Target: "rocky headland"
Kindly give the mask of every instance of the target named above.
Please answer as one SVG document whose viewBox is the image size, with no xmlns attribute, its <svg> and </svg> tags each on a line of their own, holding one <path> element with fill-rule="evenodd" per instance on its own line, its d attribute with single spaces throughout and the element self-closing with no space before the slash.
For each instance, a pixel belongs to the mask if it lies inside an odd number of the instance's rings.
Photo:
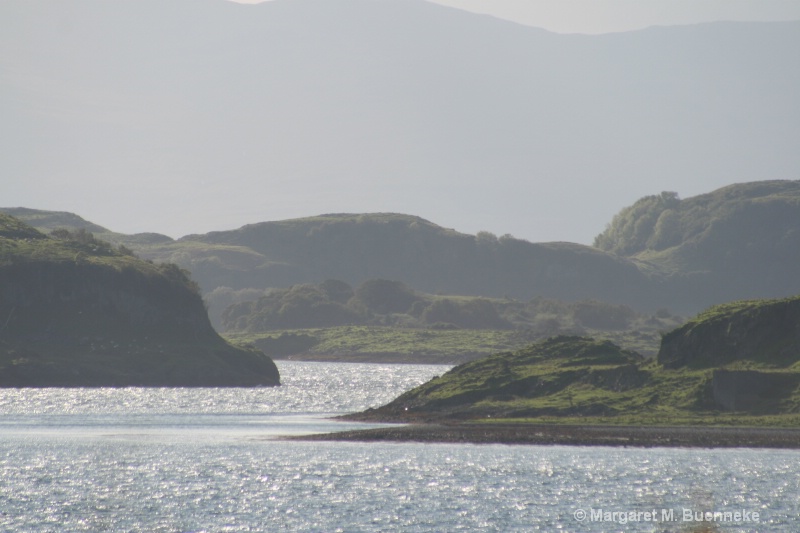
<svg viewBox="0 0 800 533">
<path fill-rule="evenodd" d="M 452 370 L 402 395 L 386 405 L 344 417 L 349 420 L 407 423 L 411 425 L 315 437 L 320 439 L 373 440 L 406 440 L 426 442 L 492 442 L 542 444 L 583 444 L 661 446 L 725 446 L 800 447 L 800 297 L 776 300 L 743 301 L 712 307 L 675 330 L 664 335 L 658 357 L 649 360 L 606 341 L 580 337 L 554 337 L 518 351 L 502 353 L 456 366 Z"/>
<path fill-rule="evenodd" d="M 213 329 L 197 287 L 184 270 L 172 264 L 157 264 L 139 259 L 124 247 L 115 248 L 85 232 L 60 231 L 48 236 L 10 216 L 0 214 L 0 387 L 88 386 L 270 386 L 279 384 L 279 374 L 272 360 L 257 350 L 233 346 L 220 337 Z"/>
</svg>

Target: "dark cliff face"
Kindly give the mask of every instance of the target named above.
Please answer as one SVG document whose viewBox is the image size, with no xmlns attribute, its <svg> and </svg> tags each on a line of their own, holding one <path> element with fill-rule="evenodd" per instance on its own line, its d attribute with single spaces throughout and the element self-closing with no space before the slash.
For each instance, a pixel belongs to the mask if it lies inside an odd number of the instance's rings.
<svg viewBox="0 0 800 533">
<path fill-rule="evenodd" d="M 664 336 L 657 360 L 667 368 L 689 367 L 700 368 L 720 366 L 737 361 L 752 361 L 779 368 L 787 367 L 800 360 L 800 297 L 777 300 L 738 302 L 714 307 L 677 329 Z"/>
<path fill-rule="evenodd" d="M 739 371 L 720 370 L 713 370 L 711 383 L 712 393 L 715 406 L 724 411 L 747 411 L 765 413 L 775 413 L 788 410 L 786 403 L 791 408 L 790 399 L 800 383 L 800 374 L 793 372 L 762 372 L 749 370 Z"/>
<path fill-rule="evenodd" d="M 279 375 L 274 363 L 262 353 L 230 345 L 213 330 L 201 298 L 192 281 L 175 265 L 155 265 L 118 252 L 103 244 L 65 242 L 22 230 L 11 220 L 0 220 L 6 232 L 0 235 L 0 386 L 250 386 L 279 384 Z"/>
<path fill-rule="evenodd" d="M 35 340 L 44 336 L 69 342 L 93 332 L 123 338 L 142 338 L 148 336 L 177 340 L 188 338 L 195 340 L 212 340 L 214 336 L 200 296 L 163 276 L 148 276 L 132 266 L 119 270 L 100 265 L 73 263 L 34 262 L 0 267 L 0 316 L 4 322 L 4 339 L 18 341 Z"/>
</svg>

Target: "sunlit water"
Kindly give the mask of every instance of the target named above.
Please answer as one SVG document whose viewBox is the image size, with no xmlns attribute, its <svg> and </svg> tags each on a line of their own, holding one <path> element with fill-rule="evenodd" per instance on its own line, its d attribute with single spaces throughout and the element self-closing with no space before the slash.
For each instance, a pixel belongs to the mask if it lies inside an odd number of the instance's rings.
<svg viewBox="0 0 800 533">
<path fill-rule="evenodd" d="M 282 388 L 238 389 L 0 389 L 0 531 L 677 531 L 691 531 L 702 523 L 685 520 L 687 512 L 740 512 L 740 519 L 706 524 L 719 531 L 800 531 L 800 453 L 794 451 L 602 448 L 594 447 L 414 444 L 303 443 L 277 440 L 276 436 L 354 428 L 354 424 L 328 421 L 327 416 L 383 404 L 409 388 L 445 371 L 445 367 L 280 362 Z"/>
</svg>

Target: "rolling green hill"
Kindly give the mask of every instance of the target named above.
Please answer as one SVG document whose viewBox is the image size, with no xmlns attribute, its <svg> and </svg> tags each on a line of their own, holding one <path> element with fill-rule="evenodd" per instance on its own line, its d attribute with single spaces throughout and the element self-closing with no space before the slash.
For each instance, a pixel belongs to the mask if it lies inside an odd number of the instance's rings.
<svg viewBox="0 0 800 533">
<path fill-rule="evenodd" d="M 229 345 L 212 328 L 196 284 L 175 264 L 156 264 L 136 258 L 124 247 L 116 248 L 82 229 L 74 232 L 59 230 L 48 236 L 8 215 L 0 214 L 0 386 L 228 386 L 278 385 L 279 377 L 274 363 L 262 353 Z"/>
<path fill-rule="evenodd" d="M 643 268 L 653 271 L 671 293 L 664 296 L 664 306 L 695 311 L 713 304 L 740 299 L 784 297 L 800 293 L 800 278 L 795 274 L 800 260 L 800 181 L 763 181 L 731 185 L 709 193 L 681 200 L 673 193 L 645 197 L 621 211 L 595 240 L 596 247 L 636 262 Z"/>
<path fill-rule="evenodd" d="M 517 351 L 501 353 L 463 364 L 404 394 L 385 406 L 357 415 L 360 419 L 408 421 L 419 420 L 533 419 L 628 424 L 724 423 L 780 425 L 796 425 L 800 419 L 800 297 L 780 300 L 741 302 L 712 308 L 664 336 L 657 361 L 647 360 L 610 342 L 581 337 L 554 337 Z"/>
<path fill-rule="evenodd" d="M 175 263 L 190 271 L 205 295 L 214 325 L 221 328 L 221 315 L 229 304 L 257 300 L 269 289 L 336 279 L 355 286 L 373 278 L 400 281 L 423 293 L 517 299 L 524 302 L 537 297 L 566 301 L 597 300 L 651 313 L 664 308 L 680 314 L 693 314 L 711 305 L 739 299 L 784 297 L 800 292 L 800 279 L 794 272 L 800 258 L 800 181 L 764 181 L 731 185 L 704 195 L 681 199 L 673 192 L 645 197 L 620 212 L 596 239 L 593 247 L 569 243 L 535 243 L 480 231 L 476 236 L 460 233 L 414 216 L 387 213 L 327 215 L 247 225 L 235 230 L 185 236 L 177 240 L 158 234 L 120 235 L 98 227 L 102 238 L 129 247 L 145 259 Z M 15 209 L 23 220 L 47 232 L 57 227 L 92 230 L 92 224 L 72 214 Z"/>
<path fill-rule="evenodd" d="M 354 285 L 375 278 L 401 281 L 422 292 L 500 297 L 507 295 L 523 300 L 538 296 L 571 299 L 593 298 L 627 304 L 648 282 L 633 262 L 590 247 L 568 243 L 532 243 L 509 236 L 497 237 L 486 232 L 473 236 L 446 229 L 418 217 L 397 214 L 377 213 L 373 214 L 338 214 L 248 225 L 237 230 L 182 237 L 177 243 L 233 246 L 250 250 L 264 257 L 264 262 L 243 274 L 235 288 L 258 286 L 286 287 L 293 284 L 338 279 Z M 199 272 L 198 281 L 208 287 L 218 283 L 212 280 L 224 272 L 205 265 Z"/>
<path fill-rule="evenodd" d="M 521 300 L 539 297 L 569 300 L 592 299 L 620 304 L 644 304 L 643 310 L 656 310 L 655 300 L 646 298 L 653 281 L 632 261 L 591 247 L 569 243 L 532 243 L 506 235 L 499 237 L 487 232 L 472 236 L 444 228 L 423 219 L 408 215 L 378 213 L 374 214 L 336 214 L 248 225 L 236 230 L 186 236 L 174 241 L 158 234 L 123 236 L 112 232 L 100 234 L 104 239 L 130 247 L 141 257 L 161 262 L 172 262 L 190 271 L 206 296 L 212 321 L 219 328 L 222 312 L 232 303 L 255 300 L 267 289 L 337 279 L 355 286 L 368 280 L 379 278 L 404 282 L 415 289 L 429 293 L 503 298 L 507 296 Z M 47 212 L 28 210 L 24 219 L 33 223 L 46 219 Z M 61 215 L 63 227 L 75 229 L 83 226 Z M 51 230 L 52 224 L 40 229 Z"/>
</svg>

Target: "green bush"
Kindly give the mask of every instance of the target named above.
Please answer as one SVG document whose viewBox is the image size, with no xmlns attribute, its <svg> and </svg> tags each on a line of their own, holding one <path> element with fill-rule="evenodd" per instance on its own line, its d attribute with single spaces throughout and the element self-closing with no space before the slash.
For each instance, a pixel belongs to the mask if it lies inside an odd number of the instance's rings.
<svg viewBox="0 0 800 533">
<path fill-rule="evenodd" d="M 356 307 L 360 304 L 370 311 L 378 314 L 407 313 L 413 304 L 420 299 L 414 291 L 402 282 L 382 279 L 373 279 L 364 282 L 356 288 L 351 306 Z"/>
<path fill-rule="evenodd" d="M 468 329 L 505 329 L 510 327 L 509 323 L 500 317 L 495 306 L 489 300 L 480 298 L 472 298 L 461 300 L 446 298 L 436 300 L 422 312 L 421 319 L 428 324 L 445 323 Z"/>
</svg>

